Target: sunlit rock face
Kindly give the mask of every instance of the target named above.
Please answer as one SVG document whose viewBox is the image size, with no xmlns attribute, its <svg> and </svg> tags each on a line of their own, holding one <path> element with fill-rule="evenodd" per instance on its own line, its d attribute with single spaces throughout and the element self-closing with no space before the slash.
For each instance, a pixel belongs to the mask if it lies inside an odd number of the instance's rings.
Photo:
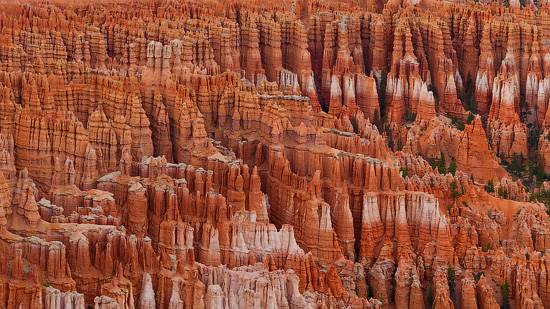
<svg viewBox="0 0 550 309">
<path fill-rule="evenodd" d="M 543 202 L 550 186 L 544 175 L 550 172 L 550 53 L 545 39 L 550 35 L 550 10 L 539 1 L 486 2 L 409 0 L 372 1 L 368 0 L 182 1 L 3 1 L 0 8 L 0 309 L 285 308 L 496 308 L 510 304 L 518 308 L 549 308 L 550 220 Z"/>
</svg>

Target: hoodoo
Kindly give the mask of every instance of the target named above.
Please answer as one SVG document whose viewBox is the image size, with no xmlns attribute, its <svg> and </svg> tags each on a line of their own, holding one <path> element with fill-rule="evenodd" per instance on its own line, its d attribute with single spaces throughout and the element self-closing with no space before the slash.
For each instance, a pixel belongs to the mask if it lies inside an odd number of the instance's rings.
<svg viewBox="0 0 550 309">
<path fill-rule="evenodd" d="M 550 308 L 550 44 L 550 8 L 546 1 L 330 0 L 156 0 L 78 1 L 0 0 L 0 309 L 358 308 Z"/>
</svg>

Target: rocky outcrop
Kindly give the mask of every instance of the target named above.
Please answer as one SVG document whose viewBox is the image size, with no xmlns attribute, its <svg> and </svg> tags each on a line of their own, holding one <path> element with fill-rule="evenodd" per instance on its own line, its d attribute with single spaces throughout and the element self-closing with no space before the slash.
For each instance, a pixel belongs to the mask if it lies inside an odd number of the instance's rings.
<svg viewBox="0 0 550 309">
<path fill-rule="evenodd" d="M 480 278 L 477 284 L 476 289 L 478 297 L 478 304 L 480 308 L 499 308 L 499 304 L 498 304 L 493 296 L 493 291 L 487 282 L 485 277 L 481 277 L 483 278 Z"/>
<path fill-rule="evenodd" d="M 548 114 L 550 58 L 544 39 L 550 35 L 548 8 L 530 2 L 527 8 L 448 1 L 210 1 L 191 2 L 165 1 L 54 3 L 6 1 L 0 9 L 0 308 L 209 308 L 230 307 L 303 308 L 326 307 L 375 308 L 424 308 L 433 299 L 436 308 L 495 308 L 502 303 L 499 287 L 509 280 L 511 301 L 516 307 L 539 308 L 550 306 L 547 272 L 550 226 L 545 206 L 537 201 L 550 186 L 540 179 L 549 171 Z M 503 167 L 515 154 L 525 156 L 526 171 Z M 455 286 L 449 286 L 450 264 L 455 271 Z"/>
<path fill-rule="evenodd" d="M 476 287 L 473 276 L 470 272 L 467 272 L 465 276 L 461 281 L 462 287 L 462 295 L 461 304 L 462 308 L 478 308 L 476 297 Z"/>
<path fill-rule="evenodd" d="M 410 153 L 421 153 L 424 158 L 428 158 L 441 159 L 441 152 L 446 159 L 455 161 L 459 169 L 470 175 L 473 175 L 475 179 L 479 179 L 486 182 L 490 179 L 501 179 L 506 176 L 506 172 L 500 164 L 500 160 L 492 150 L 489 143 L 480 117 L 474 117 L 473 121 L 469 125 L 465 125 L 464 131 L 460 131 L 456 129 L 447 127 L 439 118 L 432 118 L 429 122 L 417 116 L 416 126 L 408 132 L 405 145 L 402 151 Z"/>
<path fill-rule="evenodd" d="M 504 158 L 511 158 L 513 153 L 527 155 L 527 130 L 524 124 L 520 122 L 518 113 L 519 109 L 520 81 L 515 68 L 516 65 L 512 49 L 509 49 L 506 57 L 502 63 L 499 74 L 495 79 L 493 85 L 493 100 L 489 114 L 490 121 L 487 125 L 491 128 L 490 132 L 493 142 L 493 151 Z"/>
</svg>

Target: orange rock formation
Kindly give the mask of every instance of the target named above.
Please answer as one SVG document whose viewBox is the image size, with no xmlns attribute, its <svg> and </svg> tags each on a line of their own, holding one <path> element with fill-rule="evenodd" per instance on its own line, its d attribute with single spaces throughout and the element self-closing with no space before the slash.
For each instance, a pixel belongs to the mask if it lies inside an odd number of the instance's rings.
<svg viewBox="0 0 550 309">
<path fill-rule="evenodd" d="M 545 40 L 550 34 L 550 8 L 538 1 L 499 3 L 424 0 L 356 1 L 297 0 L 253 1 L 222 0 L 88 1 L 33 1 L 6 0 L 0 9 L 0 308 L 94 308 L 98 309 L 169 308 L 496 308 L 506 304 L 499 289 L 508 281 L 512 308 L 550 308 L 550 219 L 544 204 L 537 202 L 550 188 L 544 174 L 550 172 L 550 51 Z M 527 165 L 527 171 L 513 169 Z"/>
</svg>

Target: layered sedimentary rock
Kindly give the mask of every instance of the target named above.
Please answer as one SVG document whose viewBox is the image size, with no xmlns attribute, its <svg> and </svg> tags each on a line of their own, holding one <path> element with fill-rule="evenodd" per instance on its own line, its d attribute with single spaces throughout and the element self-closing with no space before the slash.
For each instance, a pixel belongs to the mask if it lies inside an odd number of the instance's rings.
<svg viewBox="0 0 550 309">
<path fill-rule="evenodd" d="M 441 153 L 446 160 L 455 161 L 459 169 L 463 171 L 469 175 L 473 175 L 475 179 L 486 181 L 490 179 L 502 179 L 507 174 L 504 168 L 500 165 L 500 161 L 495 152 L 492 151 L 485 131 L 483 127 L 482 120 L 479 116 L 475 117 L 469 125 L 466 125 L 463 131 L 447 127 L 445 123 L 436 117 L 429 119 L 421 114 L 416 116 L 415 126 L 407 132 L 406 141 L 404 144 L 403 151 L 409 153 L 420 153 L 425 158 L 441 159 Z M 424 114 L 428 115 L 433 114 L 430 104 L 425 104 Z M 410 164 L 406 164 L 408 169 Z"/>
<path fill-rule="evenodd" d="M 544 39 L 550 34 L 549 9 L 531 1 L 526 8 L 511 0 L 510 7 L 452 1 L 155 1 L 68 3 L 7 0 L 0 9 L 0 308 L 34 308 L 348 308 L 495 308 L 504 304 L 499 287 L 509 281 L 511 303 L 519 308 L 550 307 L 550 288 L 547 282 L 550 241 L 550 221 L 542 198 L 550 186 L 543 178 L 550 172 L 549 139 L 550 55 Z"/>
<path fill-rule="evenodd" d="M 516 66 L 512 49 L 510 48 L 507 53 L 506 57 L 502 63 L 499 74 L 494 80 L 493 87 L 493 96 L 489 117 L 490 120 L 488 124 L 493 142 L 493 151 L 504 158 L 510 158 L 515 153 L 519 155 L 527 155 L 527 130 L 524 124 L 520 120 L 519 113 L 520 77 L 516 71 Z"/>
</svg>

